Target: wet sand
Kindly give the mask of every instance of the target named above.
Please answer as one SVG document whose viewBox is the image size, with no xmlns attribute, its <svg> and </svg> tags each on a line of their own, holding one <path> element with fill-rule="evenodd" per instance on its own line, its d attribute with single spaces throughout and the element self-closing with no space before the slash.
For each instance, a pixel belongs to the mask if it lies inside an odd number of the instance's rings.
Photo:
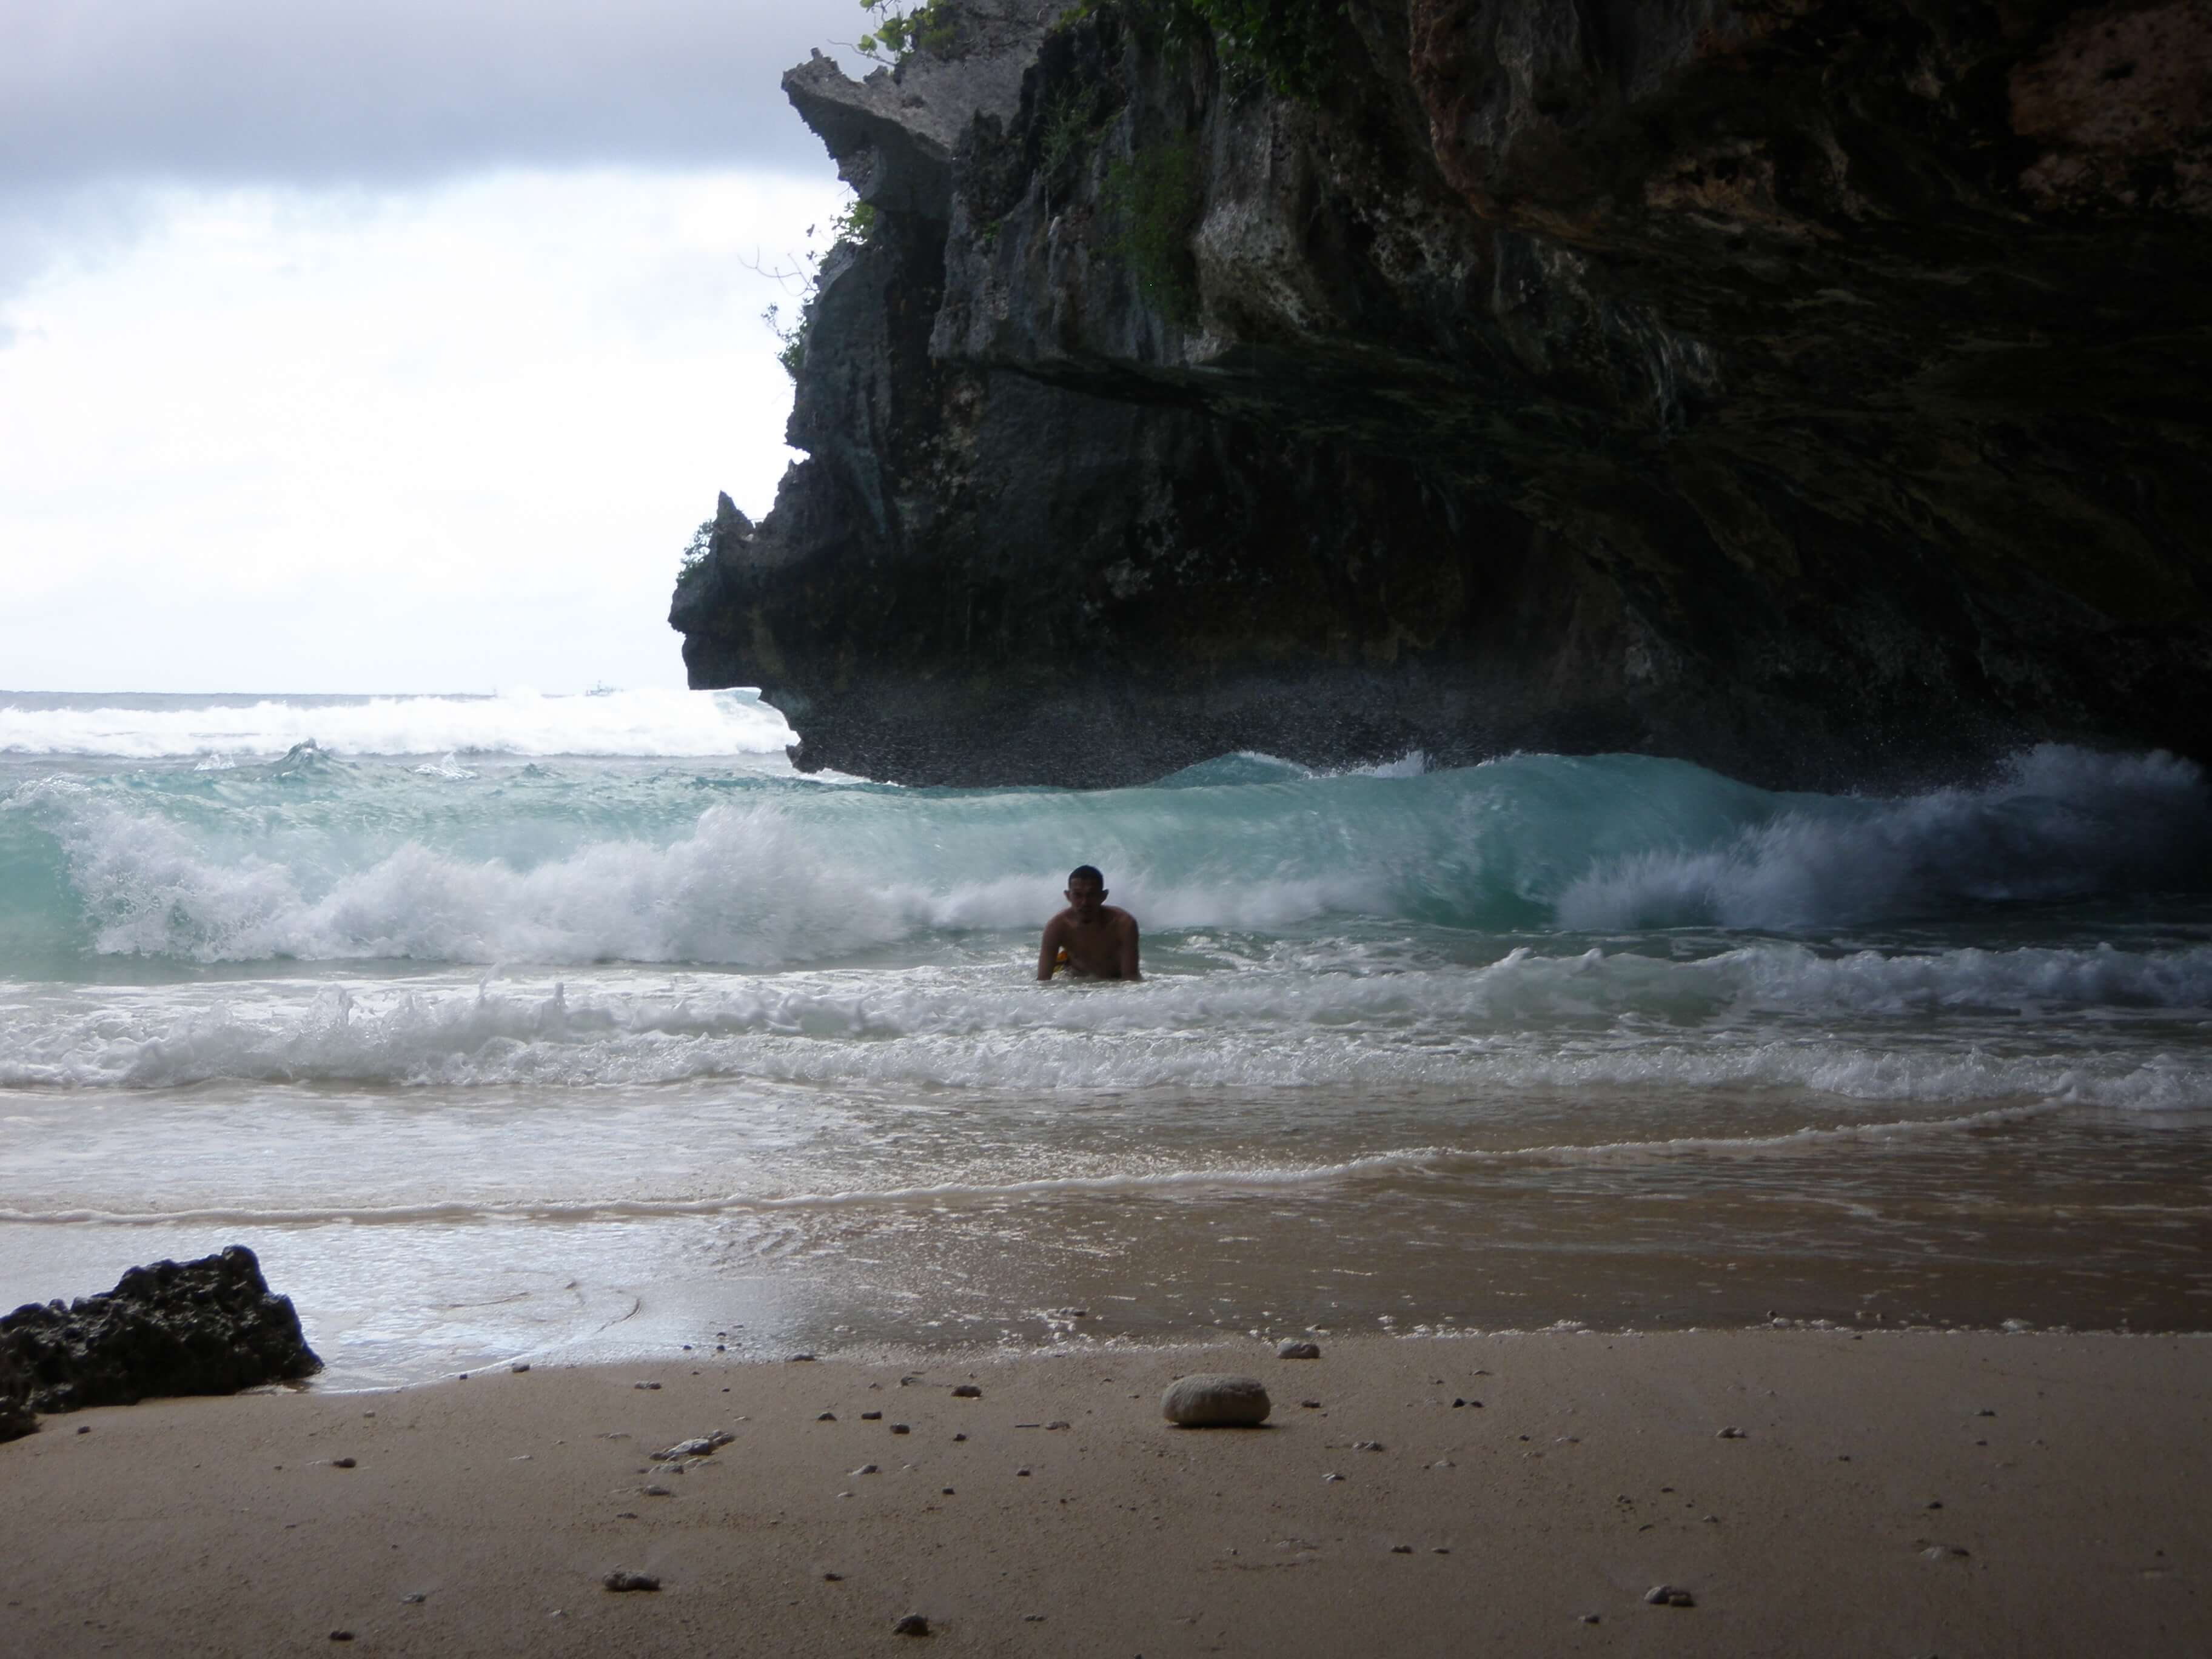
<svg viewBox="0 0 2212 1659">
<path fill-rule="evenodd" d="M 822 1654 L 922 1650 L 1028 1655 L 1615 1653 L 2096 1654 L 2203 1651 L 2212 1633 L 2212 1340 L 2197 1337 L 1762 1330 L 1322 1340 L 1319 1360 L 1284 1360 L 1255 1341 L 1030 1356 L 747 1364 L 696 1352 L 654 1365 L 498 1371 L 390 1394 L 264 1394 L 65 1414 L 0 1450 L 0 1648 L 11 1654 Z M 1275 1403 L 1265 1430 L 1190 1431 L 1165 1425 L 1157 1402 L 1171 1377 L 1206 1370 L 1259 1376 Z M 667 1463 L 648 1454 L 721 1431 L 732 1437 L 709 1455 Z M 617 1570 L 655 1577 L 658 1590 L 613 1593 L 602 1584 Z M 1648 1604 L 1656 1585 L 1686 1591 L 1693 1606 Z M 910 1614 L 927 1620 L 927 1638 L 894 1633 Z"/>
</svg>

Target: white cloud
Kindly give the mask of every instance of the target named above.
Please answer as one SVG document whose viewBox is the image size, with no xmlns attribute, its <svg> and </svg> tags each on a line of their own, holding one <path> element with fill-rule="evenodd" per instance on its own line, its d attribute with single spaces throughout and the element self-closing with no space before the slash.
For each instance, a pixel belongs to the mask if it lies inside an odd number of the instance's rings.
<svg viewBox="0 0 2212 1659">
<path fill-rule="evenodd" d="M 407 690 L 682 683 L 676 640 L 663 621 L 678 551 L 720 487 L 758 514 L 789 457 L 780 441 L 789 391 L 758 312 L 781 290 L 745 265 L 793 252 L 842 198 L 823 161 L 812 179 L 760 172 L 507 171 L 404 192 L 172 188 L 137 198 L 138 237 L 52 266 L 0 309 L 15 335 L 0 383 L 0 684 L 20 689 Z"/>
<path fill-rule="evenodd" d="M 779 74 L 813 48 L 856 38 L 866 22 L 854 0 L 0 0 L 0 192 L 107 178 L 263 184 L 405 184 L 495 167 L 580 165 L 811 167 L 817 146 L 784 105 Z"/>
</svg>

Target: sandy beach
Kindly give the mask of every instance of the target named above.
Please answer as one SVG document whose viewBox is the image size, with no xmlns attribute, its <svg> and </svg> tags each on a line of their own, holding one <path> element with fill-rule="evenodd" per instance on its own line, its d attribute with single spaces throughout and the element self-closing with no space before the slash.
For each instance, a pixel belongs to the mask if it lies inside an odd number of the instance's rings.
<svg viewBox="0 0 2212 1659">
<path fill-rule="evenodd" d="M 1261 1342 L 1047 1354 L 741 1364 L 696 1351 L 654 1365 L 501 1371 L 386 1394 L 276 1392 L 63 1414 L 0 1451 L 6 1648 L 10 1654 L 847 1654 L 923 1645 L 977 1654 L 2148 1654 L 2201 1650 L 2212 1637 L 2206 1562 L 2212 1559 L 2212 1340 L 2193 1337 L 1786 1330 L 1322 1340 L 1320 1359 L 1282 1360 Z M 1164 1385 L 1197 1371 L 1243 1371 L 1266 1382 L 1274 1413 L 1261 1431 L 1174 1429 L 1158 1413 Z M 731 1437 L 708 1455 L 665 1462 L 650 1454 L 718 1432 Z M 602 1585 L 617 1571 L 653 1576 L 659 1589 L 618 1594 Z M 1656 1585 L 1686 1591 L 1693 1606 L 1650 1605 Z M 927 1620 L 927 1638 L 895 1633 L 911 1614 Z"/>
</svg>

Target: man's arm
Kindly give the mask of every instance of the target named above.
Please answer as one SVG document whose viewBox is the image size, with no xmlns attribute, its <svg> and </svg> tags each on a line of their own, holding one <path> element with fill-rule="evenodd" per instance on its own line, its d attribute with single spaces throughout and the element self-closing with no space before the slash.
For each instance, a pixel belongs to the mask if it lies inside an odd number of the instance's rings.
<svg viewBox="0 0 2212 1659">
<path fill-rule="evenodd" d="M 1056 915 L 1046 924 L 1042 939 L 1036 978 L 1040 981 L 1048 981 L 1053 977 L 1057 954 L 1062 942 L 1065 923 L 1064 917 Z"/>
<path fill-rule="evenodd" d="M 1119 978 L 1133 982 L 1141 979 L 1139 965 L 1139 930 L 1133 918 L 1124 914 L 1118 942 L 1118 961 Z"/>
</svg>

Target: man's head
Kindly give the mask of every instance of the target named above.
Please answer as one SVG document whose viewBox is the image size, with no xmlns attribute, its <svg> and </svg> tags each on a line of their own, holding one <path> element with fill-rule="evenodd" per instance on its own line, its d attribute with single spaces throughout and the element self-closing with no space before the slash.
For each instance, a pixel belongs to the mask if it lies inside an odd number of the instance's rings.
<svg viewBox="0 0 2212 1659">
<path fill-rule="evenodd" d="M 1080 865 L 1070 872 L 1065 896 L 1071 908 L 1079 915 L 1086 916 L 1095 915 L 1103 903 L 1107 893 L 1102 872 L 1095 866 Z"/>
</svg>

